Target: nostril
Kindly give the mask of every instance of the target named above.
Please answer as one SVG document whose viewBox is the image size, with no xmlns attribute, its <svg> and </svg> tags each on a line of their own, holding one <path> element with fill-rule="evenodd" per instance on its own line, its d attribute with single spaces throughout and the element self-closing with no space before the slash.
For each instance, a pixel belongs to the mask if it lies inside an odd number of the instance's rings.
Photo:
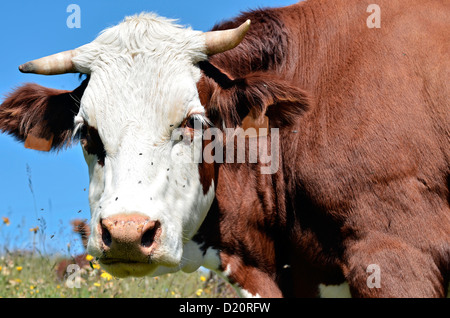
<svg viewBox="0 0 450 318">
<path fill-rule="evenodd" d="M 128 257 L 134 253 L 142 255 L 147 255 L 153 251 L 155 247 L 155 242 L 158 238 L 161 232 L 160 221 L 151 221 L 148 217 L 138 214 L 120 214 L 100 219 L 97 229 L 98 236 L 103 252 L 108 253 L 109 257 Z"/>
<path fill-rule="evenodd" d="M 112 242 L 112 239 L 110 231 L 105 227 L 103 223 L 101 225 L 101 235 L 103 244 L 107 247 L 110 247 Z"/>
<path fill-rule="evenodd" d="M 142 236 L 141 241 L 141 246 L 147 248 L 151 247 L 155 239 L 156 233 L 159 227 L 159 222 L 154 222 L 154 223 L 147 227 L 147 228 Z"/>
</svg>

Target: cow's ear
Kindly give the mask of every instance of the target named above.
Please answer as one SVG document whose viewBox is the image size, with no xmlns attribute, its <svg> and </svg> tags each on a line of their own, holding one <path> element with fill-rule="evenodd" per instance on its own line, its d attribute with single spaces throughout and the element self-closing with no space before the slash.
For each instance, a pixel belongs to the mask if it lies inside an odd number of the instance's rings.
<svg viewBox="0 0 450 318">
<path fill-rule="evenodd" d="M 238 105 L 241 109 L 240 118 L 245 120 L 254 119 L 256 123 L 261 122 L 268 118 L 270 127 L 280 128 L 292 125 L 305 111 L 309 109 L 312 103 L 312 99 L 306 91 L 294 86 L 289 82 L 279 77 L 278 75 L 266 72 L 252 73 L 246 76 L 242 84 L 238 85 L 237 98 L 239 102 Z M 244 114 L 247 107 L 249 114 Z"/>
<path fill-rule="evenodd" d="M 208 90 L 204 88 L 209 86 L 202 83 L 201 88 L 203 95 L 208 96 L 204 101 L 208 105 L 208 115 L 213 123 L 222 122 L 227 127 L 242 126 L 244 120 L 244 125 L 252 125 L 256 127 L 263 127 L 268 118 L 270 126 L 279 128 L 292 125 L 312 104 L 312 99 L 306 91 L 294 86 L 289 82 L 281 78 L 276 74 L 268 72 L 259 72 L 251 73 L 240 79 L 232 79 L 222 72 L 215 69 L 220 75 L 208 73 L 203 69 L 208 77 L 214 80 L 216 84 L 213 90 Z"/>
<path fill-rule="evenodd" d="M 74 116 L 78 113 L 80 100 L 89 80 L 87 78 L 78 88 L 73 91 L 60 90 L 48 88 L 35 84 L 26 84 L 20 87 L 8 95 L 0 107 L 0 131 L 7 133 L 15 137 L 16 139 L 25 143 L 25 147 L 43 151 L 48 151 L 62 148 L 71 145 L 74 125 Z"/>
</svg>

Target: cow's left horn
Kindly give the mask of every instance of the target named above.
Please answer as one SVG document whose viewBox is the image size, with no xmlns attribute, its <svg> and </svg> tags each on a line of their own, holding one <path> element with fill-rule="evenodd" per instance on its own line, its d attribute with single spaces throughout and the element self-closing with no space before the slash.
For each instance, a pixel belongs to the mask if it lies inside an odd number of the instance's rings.
<svg viewBox="0 0 450 318">
<path fill-rule="evenodd" d="M 24 73 L 32 73 L 46 75 L 54 75 L 68 73 L 76 73 L 77 71 L 71 59 L 78 54 L 78 49 L 75 49 L 62 52 L 48 56 L 28 62 L 19 66 L 19 70 Z"/>
<path fill-rule="evenodd" d="M 251 22 L 249 19 L 238 27 L 234 29 L 205 32 L 206 42 L 206 54 L 210 56 L 219 53 L 221 53 L 234 48 L 242 41 L 250 27 Z"/>
</svg>

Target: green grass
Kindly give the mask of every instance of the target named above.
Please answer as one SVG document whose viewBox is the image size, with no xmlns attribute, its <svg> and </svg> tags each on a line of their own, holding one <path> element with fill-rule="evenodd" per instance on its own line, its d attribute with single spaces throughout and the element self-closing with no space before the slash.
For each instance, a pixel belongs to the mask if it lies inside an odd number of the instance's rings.
<svg viewBox="0 0 450 318">
<path fill-rule="evenodd" d="M 59 280 L 56 274 L 56 270 L 59 258 L 34 255 L 30 252 L 9 252 L 0 257 L 0 297 L 5 298 L 114 298 L 176 298 L 180 297 L 187 298 L 227 298 L 236 296 L 232 288 L 217 275 L 208 271 L 199 271 L 189 274 L 181 272 L 165 275 L 158 277 L 126 278 L 120 279 L 112 277 L 104 272 L 99 265 L 94 263 L 84 267 L 80 271 L 80 281 L 79 288 L 70 288 L 65 278 Z"/>
</svg>

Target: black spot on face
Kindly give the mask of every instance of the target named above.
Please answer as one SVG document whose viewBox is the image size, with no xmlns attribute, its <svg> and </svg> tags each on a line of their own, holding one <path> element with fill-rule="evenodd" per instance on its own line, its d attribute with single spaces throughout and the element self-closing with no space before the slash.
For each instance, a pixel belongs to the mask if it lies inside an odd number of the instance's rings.
<svg viewBox="0 0 450 318">
<path fill-rule="evenodd" d="M 81 129 L 80 136 L 80 140 L 84 148 L 88 154 L 95 155 L 97 156 L 98 162 L 101 166 L 105 166 L 104 165 L 106 154 L 102 141 L 98 133 L 97 129 L 88 125 L 84 125 Z"/>
</svg>

